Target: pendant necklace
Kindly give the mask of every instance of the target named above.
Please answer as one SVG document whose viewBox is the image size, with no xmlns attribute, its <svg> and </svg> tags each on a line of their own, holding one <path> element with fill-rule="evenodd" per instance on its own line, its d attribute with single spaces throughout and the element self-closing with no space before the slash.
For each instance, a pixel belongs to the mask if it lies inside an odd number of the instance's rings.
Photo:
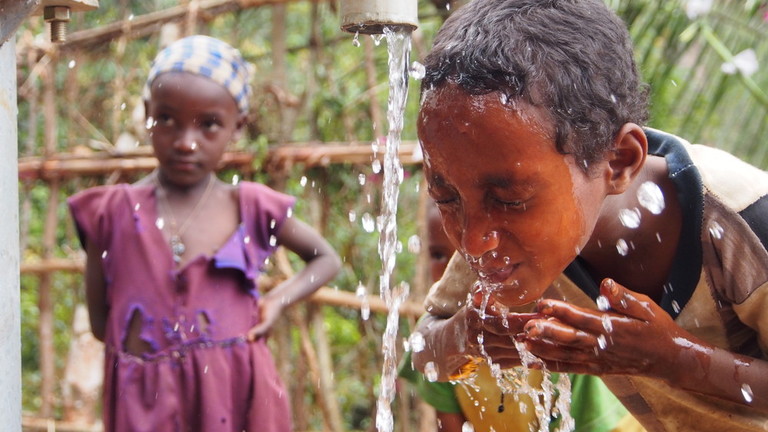
<svg viewBox="0 0 768 432">
<path fill-rule="evenodd" d="M 205 190 L 186 218 L 178 228 L 175 217 L 167 197 L 167 192 L 160 182 L 156 172 L 154 179 L 156 186 L 162 192 L 158 196 L 160 204 L 164 211 L 169 217 L 170 236 L 169 240 L 174 262 L 179 265 L 182 256 L 186 250 L 186 247 L 182 240 L 182 236 L 190 224 L 194 217 L 200 210 L 212 190 L 214 182 L 213 175 L 209 175 Z"/>
</svg>

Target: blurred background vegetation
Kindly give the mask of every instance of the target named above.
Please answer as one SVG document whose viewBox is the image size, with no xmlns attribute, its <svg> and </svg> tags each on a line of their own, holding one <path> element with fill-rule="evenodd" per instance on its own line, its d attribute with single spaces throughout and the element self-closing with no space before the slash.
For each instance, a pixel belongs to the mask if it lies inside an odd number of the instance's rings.
<svg viewBox="0 0 768 432">
<path fill-rule="evenodd" d="M 231 42 L 255 67 L 253 115 L 247 136 L 232 149 L 255 154 L 253 170 L 246 176 L 232 170 L 221 172 L 221 178 L 245 177 L 270 184 L 276 182 L 265 165 L 270 150 L 283 145 L 316 145 L 320 143 L 377 143 L 386 134 L 387 68 L 386 42 L 359 35 L 360 44 L 353 43 L 354 36 L 340 31 L 336 1 L 305 1 L 277 2 L 256 7 L 240 7 L 233 0 L 231 8 L 176 21 L 182 34 L 203 33 Z M 651 126 L 683 136 L 690 141 L 724 148 L 764 169 L 768 166 L 768 146 L 765 142 L 768 120 L 768 73 L 765 68 L 768 34 L 768 5 L 763 1 L 606 0 L 627 22 L 634 41 L 641 73 L 651 87 Z M 181 5 L 191 8 L 203 2 L 178 0 L 101 0 L 99 10 L 73 15 L 72 34 L 117 24 L 123 30 L 72 49 L 56 50 L 47 45 L 45 25 L 40 17 L 30 17 L 17 34 L 19 101 L 19 154 L 23 159 L 121 149 L 145 145 L 141 97 L 145 74 L 168 26 L 132 31 L 131 23 L 144 16 Z M 308 166 L 297 164 L 282 168 L 280 188 L 300 198 L 296 214 L 319 228 L 344 258 L 344 268 L 331 287 L 354 294 L 361 287 L 376 296 L 381 265 L 377 253 L 378 232 L 365 228 L 365 222 L 380 215 L 380 176 L 371 162 Z M 333 306 L 301 306 L 301 319 L 316 319 L 326 332 L 333 368 L 333 385 L 344 430 L 371 430 L 381 367 L 381 339 L 386 317 L 378 313 L 365 320 L 358 309 Z M 85 300 L 81 277 L 78 271 L 59 271 L 47 278 L 37 273 L 24 273 L 21 280 L 24 408 L 30 413 L 61 418 L 63 409 L 60 385 L 42 390 L 40 331 L 41 283 L 49 283 L 55 377 L 61 377 L 65 368 L 75 306 Z M 135 175 L 92 175 L 56 181 L 24 178 L 20 184 L 22 262 L 34 262 L 43 258 L 80 258 L 79 246 L 63 200 L 84 187 L 110 182 L 135 180 Z M 392 283 L 410 282 L 413 300 L 418 302 L 426 285 L 420 272 L 420 253 L 412 240 L 420 235 L 419 212 L 424 193 L 419 165 L 405 166 L 406 178 L 401 188 L 398 233 L 402 246 Z M 419 1 L 420 29 L 413 35 L 411 59 L 418 62 L 427 52 L 434 34 L 446 16 L 462 3 L 443 0 Z M 321 397 L 315 384 L 301 379 L 301 388 L 289 381 L 294 398 L 303 398 L 307 410 L 300 426 L 312 430 L 328 429 L 318 409 L 312 408 Z M 418 82 L 411 79 L 402 140 L 416 141 L 414 122 L 418 107 Z M 289 340 L 289 351 L 277 350 L 278 363 L 300 364 L 302 338 L 294 328 L 277 339 Z M 403 409 L 396 420 L 396 430 L 406 430 L 418 421 Z M 45 233 L 46 217 L 58 220 L 55 231 Z M 414 319 L 403 318 L 401 331 L 405 338 Z"/>
</svg>

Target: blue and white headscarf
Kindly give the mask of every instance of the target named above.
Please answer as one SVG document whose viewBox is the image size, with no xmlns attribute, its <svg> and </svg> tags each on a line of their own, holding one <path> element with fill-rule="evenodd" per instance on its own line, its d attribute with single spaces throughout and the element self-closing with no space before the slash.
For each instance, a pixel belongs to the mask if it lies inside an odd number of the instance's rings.
<svg viewBox="0 0 768 432">
<path fill-rule="evenodd" d="M 233 96 L 241 113 L 248 113 L 251 88 L 249 83 L 250 74 L 248 65 L 241 55 L 239 51 L 223 41 L 211 37 L 200 35 L 195 35 L 178 40 L 165 48 L 156 56 L 151 67 L 143 92 L 144 100 L 150 100 L 150 88 L 154 80 L 162 73 L 175 71 L 192 73 L 209 78 L 221 85 Z"/>
</svg>

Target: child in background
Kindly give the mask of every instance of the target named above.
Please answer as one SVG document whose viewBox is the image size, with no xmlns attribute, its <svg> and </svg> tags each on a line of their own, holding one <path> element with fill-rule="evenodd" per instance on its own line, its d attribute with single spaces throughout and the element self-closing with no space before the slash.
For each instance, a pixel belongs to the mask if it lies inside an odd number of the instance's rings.
<svg viewBox="0 0 768 432">
<path fill-rule="evenodd" d="M 446 382 L 431 382 L 411 367 L 411 352 L 404 356 L 399 374 L 412 384 L 421 398 L 436 409 L 437 430 L 441 432 L 462 432 L 465 423 L 470 422 L 473 432 L 509 432 L 538 430 L 535 408 L 528 394 L 517 393 L 517 399 L 511 394 L 503 395 L 487 364 L 479 364 L 472 385 L 461 383 L 456 385 Z M 569 374 L 571 385 L 570 413 L 575 423 L 575 432 L 638 432 L 643 430 L 605 385 L 596 376 Z M 430 274 L 433 281 L 440 280 L 455 250 L 443 229 L 439 211 L 434 202 L 430 198 L 427 213 L 428 248 L 430 263 Z M 531 370 L 528 380 L 536 388 L 540 388 L 542 376 L 538 370 Z M 554 418 L 550 426 L 553 431 L 559 423 Z M 557 374 L 553 374 L 553 380 L 558 380 Z"/>
<path fill-rule="evenodd" d="M 425 336 L 426 348 L 414 354 L 414 365 L 421 371 L 432 361 L 441 380 L 465 375 L 479 359 L 488 359 L 504 368 L 522 363 L 515 342 L 543 361 L 550 371 L 597 374 L 648 431 L 751 431 L 768 429 L 768 314 L 768 174 L 718 149 L 689 143 L 670 134 L 644 127 L 647 116 L 646 93 L 636 70 L 630 39 L 623 22 L 600 0 L 476 0 L 455 11 L 440 30 L 426 59 L 418 127 L 430 196 L 437 202 L 448 238 L 458 250 L 442 281 L 434 286 L 425 302 L 429 315 L 416 329 Z M 508 308 L 533 303 L 534 314 L 507 313 Z"/>
<path fill-rule="evenodd" d="M 215 171 L 228 144 L 240 136 L 246 121 L 250 91 L 248 67 L 237 50 L 222 41 L 204 36 L 191 36 L 171 44 L 156 57 L 149 74 L 144 93 L 148 129 L 159 168 L 135 184 L 97 187 L 76 194 L 68 200 L 87 258 L 85 279 L 92 332 L 107 345 L 103 408 L 106 432 L 292 431 L 291 416 L 285 388 L 279 378 L 265 338 L 284 309 L 310 295 L 337 273 L 341 262 L 332 248 L 317 232 L 291 215 L 295 199 L 256 183 L 227 184 L 216 179 Z M 300 272 L 265 294 L 258 293 L 257 277 L 268 256 L 280 245 L 294 252 L 307 264 Z"/>
</svg>

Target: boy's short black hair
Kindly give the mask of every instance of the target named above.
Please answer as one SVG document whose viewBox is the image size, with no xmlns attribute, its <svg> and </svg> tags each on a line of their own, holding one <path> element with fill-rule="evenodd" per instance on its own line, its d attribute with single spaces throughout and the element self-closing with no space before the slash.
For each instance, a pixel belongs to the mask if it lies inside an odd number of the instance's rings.
<svg viewBox="0 0 768 432">
<path fill-rule="evenodd" d="M 605 151 L 611 148 L 614 137 L 624 123 L 633 122 L 642 126 L 647 119 L 647 92 L 639 77 L 633 55 L 633 48 L 625 24 L 600 0 L 475 0 L 453 12 L 436 35 L 433 47 L 425 59 L 426 75 L 422 82 L 422 92 L 451 80 L 473 95 L 500 91 L 510 102 L 521 100 L 545 109 L 550 115 L 555 127 L 555 143 L 559 152 L 572 154 L 586 172 L 590 164 L 602 158 Z"/>
</svg>

